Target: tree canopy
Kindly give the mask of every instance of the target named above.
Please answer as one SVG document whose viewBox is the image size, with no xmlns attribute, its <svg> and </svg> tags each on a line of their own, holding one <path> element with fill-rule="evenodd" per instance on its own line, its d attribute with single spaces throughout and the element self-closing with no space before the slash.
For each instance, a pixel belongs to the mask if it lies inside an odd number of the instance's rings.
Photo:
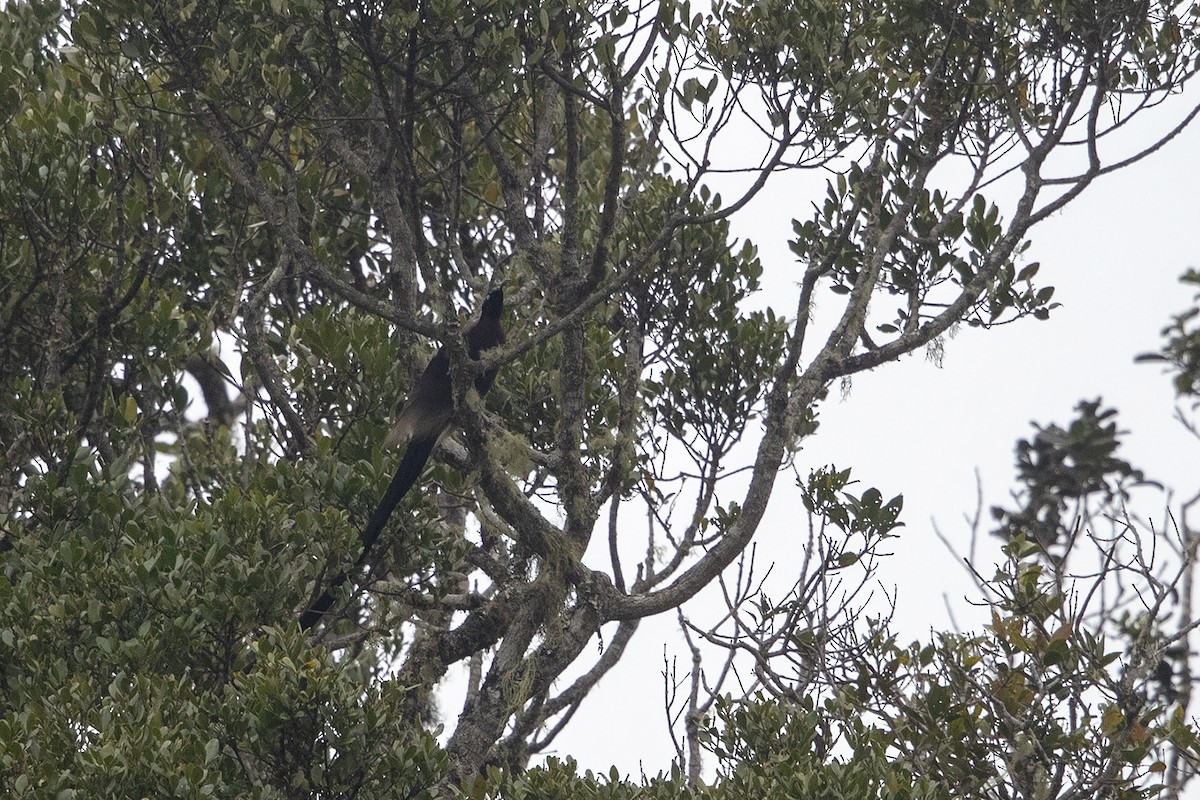
<svg viewBox="0 0 1200 800">
<path fill-rule="evenodd" d="M 1195 4 L 1123 0 L 899 0 L 609 3 L 436 0 L 154 0 L 10 3 L 0 17 L 0 663 L 0 783 L 9 795 L 335 797 L 664 795 L 965 797 L 1139 796 L 1165 767 L 1156 747 L 1193 759 L 1200 749 L 1189 721 L 1143 702 L 1162 650 L 1176 640 L 1156 626 L 1171 593 L 1156 571 L 1130 566 L 1146 587 L 1126 658 L 1082 612 L 1047 549 L 1062 531 L 1066 475 L 1030 484 L 1031 507 L 1004 513 L 1008 560 L 986 584 L 994 612 L 990 633 L 905 647 L 854 603 L 882 543 L 896 534 L 903 500 L 853 486 L 850 469 L 818 468 L 800 479 L 810 532 L 797 546 L 793 591 L 775 601 L 755 591 L 749 564 L 764 513 L 832 384 L 929 347 L 961 324 L 983 329 L 1054 311 L 1053 289 L 1024 255 L 1031 229 L 1102 177 L 1155 151 L 1198 113 L 1174 100 L 1198 65 Z M 569 761 L 526 772 L 624 652 L 644 618 L 673 612 L 706 588 L 721 589 L 729 607 L 710 622 L 679 616 L 698 657 L 681 688 L 676 770 L 640 787 L 577 773 Z M 387 486 L 397 455 L 381 446 L 393 412 L 436 347 L 447 347 L 457 404 L 454 435 L 312 637 L 300 632 L 297 614 L 357 557 L 357 533 Z M 766 184 L 806 173 L 824 182 L 823 196 L 796 196 L 790 264 L 768 264 L 728 226 Z M 488 290 L 505 285 L 508 343 L 472 363 L 460 333 Z M 1175 108 L 1177 125 L 1136 152 L 1109 143 L 1145 109 Z M 750 311 L 768 270 L 797 286 L 787 301 Z M 437 691 L 460 665 L 468 675 L 465 702 L 449 709 Z M 1060 452 L 1040 433 L 1026 449 L 1031 477 Z M 1166 352 L 1184 374 L 1192 363 L 1183 327 Z M 467 390 L 478 371 L 499 368 L 485 404 Z M 724 683 L 737 657 L 750 660 L 738 693 Z M 1100 469 L 1122 464 L 1100 426 Z M 701 782 L 705 751 L 721 779 Z"/>
</svg>

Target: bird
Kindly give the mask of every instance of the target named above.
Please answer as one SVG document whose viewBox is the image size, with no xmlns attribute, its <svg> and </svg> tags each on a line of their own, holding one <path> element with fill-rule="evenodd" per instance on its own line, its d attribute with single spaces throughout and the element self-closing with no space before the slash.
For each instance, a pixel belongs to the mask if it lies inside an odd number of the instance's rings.
<svg viewBox="0 0 1200 800">
<path fill-rule="evenodd" d="M 360 535 L 361 551 L 353 569 L 362 566 L 395 508 L 420 476 L 433 449 L 449 430 L 453 415 L 454 403 L 449 356 L 444 344 L 435 354 L 414 386 L 408 400 L 385 442 L 385 446 L 407 440 L 406 451 L 384 495 Z M 489 293 L 483 302 L 479 318 L 466 333 L 468 358 L 479 360 L 483 352 L 506 343 L 501 319 L 504 297 L 502 288 L 496 288 Z M 351 570 L 344 570 L 335 577 L 328 588 L 300 617 L 300 628 L 306 631 L 313 627 L 333 605 L 335 590 L 348 579 Z M 475 376 L 474 385 L 480 396 L 484 396 L 494 383 L 497 371 L 494 367 Z"/>
</svg>

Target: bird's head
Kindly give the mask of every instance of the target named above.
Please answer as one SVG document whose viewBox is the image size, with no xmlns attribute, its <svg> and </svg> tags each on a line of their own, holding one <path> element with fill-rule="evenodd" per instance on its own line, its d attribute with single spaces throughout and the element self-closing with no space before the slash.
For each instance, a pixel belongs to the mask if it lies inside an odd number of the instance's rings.
<svg viewBox="0 0 1200 800">
<path fill-rule="evenodd" d="M 501 315 L 503 308 L 503 288 L 499 287 L 492 290 L 485 298 L 482 308 L 482 316 L 497 318 Z"/>
</svg>

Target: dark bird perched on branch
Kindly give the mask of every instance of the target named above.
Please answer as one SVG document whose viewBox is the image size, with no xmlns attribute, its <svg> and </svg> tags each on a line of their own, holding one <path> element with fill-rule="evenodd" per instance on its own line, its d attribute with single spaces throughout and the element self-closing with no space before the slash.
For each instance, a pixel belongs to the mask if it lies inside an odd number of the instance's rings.
<svg viewBox="0 0 1200 800">
<path fill-rule="evenodd" d="M 354 568 L 360 567 L 365 563 L 374 544 L 396 506 L 418 479 L 433 449 L 449 429 L 454 409 L 453 392 L 446 347 L 442 346 L 435 354 L 414 386 L 408 402 L 399 416 L 385 444 L 407 440 L 408 444 L 405 454 L 386 492 L 360 535 L 362 549 Z M 480 317 L 466 334 L 467 351 L 471 360 L 479 360 L 483 352 L 504 343 L 505 337 L 500 321 L 503 305 L 503 291 L 498 287 L 489 293 L 483 303 Z M 302 630 L 308 630 L 327 612 L 334 602 L 334 590 L 347 580 L 350 570 L 337 574 L 329 588 L 299 617 Z M 496 369 L 481 372 L 475 379 L 474 385 L 480 396 L 485 395 L 495 381 Z"/>
</svg>

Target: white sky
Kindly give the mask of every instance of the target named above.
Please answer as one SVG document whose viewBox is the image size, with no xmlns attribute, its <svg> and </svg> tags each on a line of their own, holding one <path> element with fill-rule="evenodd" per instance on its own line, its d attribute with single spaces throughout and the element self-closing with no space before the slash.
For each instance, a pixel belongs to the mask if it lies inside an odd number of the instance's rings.
<svg viewBox="0 0 1200 800">
<path fill-rule="evenodd" d="M 935 538 L 930 519 L 965 552 L 969 530 L 962 517 L 976 505 L 976 468 L 982 476 L 985 506 L 1005 504 L 1014 485 L 1014 443 L 1032 433 L 1030 422 L 1066 424 L 1077 401 L 1102 396 L 1105 404 L 1120 409 L 1120 428 L 1129 431 L 1119 455 L 1186 497 L 1200 489 L 1200 446 L 1172 418 L 1176 398 L 1160 365 L 1132 363 L 1136 354 L 1158 350 L 1168 317 L 1191 303 L 1190 291 L 1177 282 L 1179 274 L 1200 262 L 1200 127 L 1196 125 L 1145 161 L 1098 181 L 1077 200 L 1033 230 L 1027 261 L 1041 261 L 1040 285 L 1054 285 L 1060 307 L 1044 322 L 1032 319 L 986 331 L 963 327 L 947 341 L 941 369 L 919 354 L 855 377 L 850 395 L 842 400 L 836 386 L 820 412 L 821 429 L 807 441 L 797 463 L 801 473 L 828 463 L 851 468 L 861 487 L 877 486 L 886 497 L 905 495 L 904 527 L 880 569 L 880 580 L 900 596 L 894 625 L 903 640 L 927 639 L 930 630 L 950 628 L 947 600 L 963 628 L 977 628 L 982 616 L 964 601 L 977 595 L 962 569 Z M 558 755 L 572 754 L 583 767 L 605 772 L 613 763 L 627 776 L 668 770 L 673 753 L 666 734 L 661 675 L 664 647 L 684 665 L 689 661 L 671 616 L 644 622 L 623 662 L 598 686 L 556 742 Z M 756 242 L 766 269 L 764 290 L 794 296 L 795 260 L 786 247 L 793 215 L 805 218 L 812 196 L 798 198 L 782 176 L 733 221 L 733 234 Z M 786 564 L 788 531 L 803 512 L 789 474 L 783 473 L 759 536 L 775 558 Z M 998 541 L 988 538 L 976 560 L 986 575 L 998 560 Z M 1159 522 L 1161 503 L 1143 511 Z M 1167 103 L 1176 113 L 1188 103 Z M 791 316 L 793 306 L 777 309 Z"/>
</svg>

